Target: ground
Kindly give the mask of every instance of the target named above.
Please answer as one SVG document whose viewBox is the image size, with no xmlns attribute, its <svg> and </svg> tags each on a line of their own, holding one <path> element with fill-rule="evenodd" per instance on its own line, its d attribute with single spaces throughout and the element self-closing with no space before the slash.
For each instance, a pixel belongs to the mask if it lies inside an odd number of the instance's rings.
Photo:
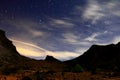
<svg viewBox="0 0 120 80">
<path fill-rule="evenodd" d="M 116 77 L 103 74 L 91 74 L 91 72 L 86 72 L 88 71 L 78 73 L 72 72 L 41 72 L 43 73 L 39 72 L 31 72 L 30 74 L 28 70 L 27 72 L 25 72 L 21 74 L 3 75 L 0 76 L 0 80 L 22 80 L 23 77 L 28 76 L 30 78 L 32 79 L 30 80 L 120 80 L 120 77 L 118 76 L 116 76 Z"/>
</svg>

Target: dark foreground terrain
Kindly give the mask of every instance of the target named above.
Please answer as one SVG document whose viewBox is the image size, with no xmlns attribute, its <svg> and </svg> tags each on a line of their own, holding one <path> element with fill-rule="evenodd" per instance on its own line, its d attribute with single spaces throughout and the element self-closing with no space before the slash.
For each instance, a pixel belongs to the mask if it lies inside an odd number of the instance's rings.
<svg viewBox="0 0 120 80">
<path fill-rule="evenodd" d="M 15 47 L 9 39 L 5 36 L 5 32 L 1 30 L 0 31 L 0 80 L 120 80 L 120 43 L 116 44 L 112 44 L 104 46 L 93 45 L 91 48 L 82 55 L 72 60 L 67 61 L 63 62 L 60 61 L 51 56 L 46 56 L 46 59 L 44 60 L 36 60 L 32 59 L 22 56 L 17 52 Z"/>
<path fill-rule="evenodd" d="M 89 72 L 76 73 L 70 72 L 56 72 L 52 73 L 48 72 L 45 73 L 45 72 L 37 74 L 33 71 L 34 72 L 30 71 L 32 72 L 26 71 L 19 73 L 12 75 L 14 74 L 8 75 L 0 75 L 0 80 L 120 80 L 120 77 L 118 76 L 114 76 L 109 74 L 103 73 L 105 74 L 94 74 L 94 75 Z"/>
</svg>

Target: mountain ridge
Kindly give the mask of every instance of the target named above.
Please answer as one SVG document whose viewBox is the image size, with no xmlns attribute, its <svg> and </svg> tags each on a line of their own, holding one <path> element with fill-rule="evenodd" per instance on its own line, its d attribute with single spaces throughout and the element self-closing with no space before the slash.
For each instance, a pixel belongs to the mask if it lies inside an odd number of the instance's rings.
<svg viewBox="0 0 120 80">
<path fill-rule="evenodd" d="M 75 58 L 74 59 L 62 62 L 58 60 L 52 56 L 48 55 L 46 56 L 45 60 L 36 60 L 25 57 L 20 55 L 17 51 L 15 47 L 12 43 L 12 41 L 11 41 L 5 36 L 5 32 L 1 30 L 0 31 L 0 61 L 2 65 L 2 61 L 4 63 L 14 63 L 12 64 L 20 62 L 21 65 L 27 65 L 34 67 L 35 64 L 36 65 L 39 67 L 41 67 L 45 65 L 47 68 L 49 63 L 49 68 L 50 70 L 52 66 L 53 67 L 52 65 L 53 65 L 56 64 L 57 66 L 54 66 L 56 68 L 59 66 L 58 65 L 63 65 L 69 67 L 74 67 L 70 65 L 74 65 L 79 64 L 87 70 L 97 69 L 98 68 L 102 69 L 115 70 L 119 70 L 120 72 L 120 42 L 116 44 L 102 45 L 93 45 L 82 55 Z M 52 64 L 51 66 L 51 61 L 52 63 Z M 43 64 L 42 65 L 42 66 L 39 65 Z M 64 67 L 62 66 L 63 67 L 59 67 L 60 68 Z M 34 64 L 34 65 L 30 65 L 33 64 Z M 54 71 L 54 68 L 53 69 Z"/>
<path fill-rule="evenodd" d="M 0 31 L 0 74 L 3 73 L 5 73 L 7 69 L 7 75 L 9 71 L 9 73 L 10 73 L 21 70 L 23 71 L 28 70 L 41 71 L 39 72 L 44 71 L 63 71 L 64 67 L 64 64 L 62 63 L 58 60 L 51 56 L 46 56 L 46 60 L 37 60 L 26 57 L 21 55 L 17 52 L 16 48 L 13 44 L 12 41 L 11 41 L 5 36 L 5 32 L 1 30 Z"/>
<path fill-rule="evenodd" d="M 6 38 L 8 37 L 5 36 L 5 32 L 1 30 L 0 31 L 0 61 L 9 62 L 14 62 L 19 59 L 20 59 L 20 56 L 16 50 L 15 46 L 11 43 L 13 42 Z M 14 56 L 14 59 L 17 59 L 15 60 L 13 60 L 13 59 Z"/>
<path fill-rule="evenodd" d="M 120 42 L 117 44 L 102 45 L 93 45 L 82 55 L 78 57 L 68 61 L 66 61 L 66 63 L 71 64 L 79 64 L 86 68 L 87 69 L 92 70 L 90 69 L 95 69 L 99 68 L 102 69 L 115 70 L 115 69 L 119 70 L 120 68 Z"/>
</svg>

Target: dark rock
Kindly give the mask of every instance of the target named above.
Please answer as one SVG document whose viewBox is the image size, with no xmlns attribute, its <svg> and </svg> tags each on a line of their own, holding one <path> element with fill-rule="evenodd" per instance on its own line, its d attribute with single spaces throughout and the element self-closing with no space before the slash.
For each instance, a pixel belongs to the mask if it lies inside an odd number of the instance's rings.
<svg viewBox="0 0 120 80">
<path fill-rule="evenodd" d="M 61 62 L 52 56 L 47 55 L 45 59 L 45 61 L 52 61 L 56 62 L 58 61 Z"/>
<path fill-rule="evenodd" d="M 0 31 L 0 62 L 3 63 L 17 63 L 21 61 L 24 61 L 25 59 L 25 57 L 21 56 L 17 51 L 15 46 L 13 45 L 12 41 L 11 41 L 5 36 L 5 32 L 1 30 Z M 26 59 L 27 59 L 27 58 L 26 57 Z"/>
</svg>

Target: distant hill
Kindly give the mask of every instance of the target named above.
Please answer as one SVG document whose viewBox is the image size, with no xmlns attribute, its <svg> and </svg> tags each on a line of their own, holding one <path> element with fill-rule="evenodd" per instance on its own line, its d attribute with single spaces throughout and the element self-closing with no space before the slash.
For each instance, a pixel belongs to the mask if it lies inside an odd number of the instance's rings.
<svg viewBox="0 0 120 80">
<path fill-rule="evenodd" d="M 114 70 L 118 70 L 116 71 L 120 70 L 120 43 L 116 44 L 115 46 L 115 44 L 105 45 L 107 46 L 103 45 L 105 46 L 95 45 L 91 46 L 89 50 L 87 51 L 82 55 L 72 60 L 67 61 L 64 63 L 68 63 L 72 65 L 73 64 L 79 64 L 83 66 L 85 68 L 90 70 L 99 68 L 99 69 Z"/>
<path fill-rule="evenodd" d="M 60 61 L 52 56 L 47 55 L 45 59 L 45 61 L 51 61 L 56 62 L 60 62 Z"/>
</svg>

